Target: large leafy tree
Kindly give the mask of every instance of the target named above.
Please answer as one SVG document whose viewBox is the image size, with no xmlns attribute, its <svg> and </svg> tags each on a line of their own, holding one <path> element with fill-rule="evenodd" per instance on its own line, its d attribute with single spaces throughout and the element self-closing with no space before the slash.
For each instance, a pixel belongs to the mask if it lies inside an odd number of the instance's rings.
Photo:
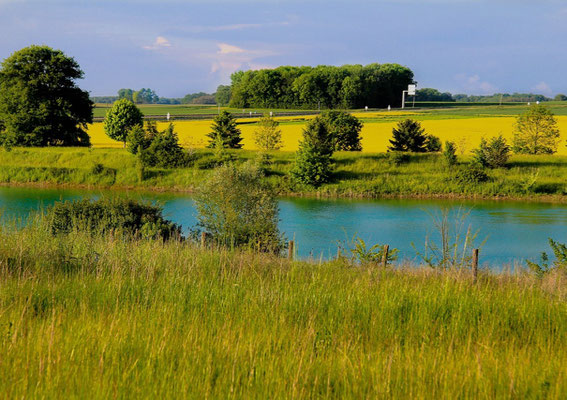
<svg viewBox="0 0 567 400">
<path fill-rule="evenodd" d="M 303 132 L 303 140 L 299 145 L 299 149 L 296 154 L 295 165 L 291 172 L 292 175 L 298 182 L 314 186 L 318 186 L 329 181 L 331 174 L 331 158 L 333 153 L 334 143 L 328 129 L 328 124 L 319 116 L 307 123 L 306 127 Z"/>
<path fill-rule="evenodd" d="M 542 105 L 533 105 L 523 114 L 517 118 L 516 127 L 516 131 L 513 138 L 513 149 L 515 153 L 532 154 L 552 154 L 557 151 L 558 141 L 560 135 L 556 120 L 552 112 L 546 107 Z"/>
<path fill-rule="evenodd" d="M 125 98 L 116 101 L 107 113 L 104 122 L 104 129 L 106 134 L 111 138 L 118 141 L 122 141 L 125 146 L 128 135 L 133 127 L 143 125 L 143 114 L 139 108 L 131 101 Z"/>
<path fill-rule="evenodd" d="M 74 81 L 83 78 L 83 72 L 76 61 L 59 50 L 55 50 L 47 46 L 37 46 L 33 45 L 15 52 L 3 61 L 0 73 L 0 118 L 5 126 L 5 131 L 0 135 L 0 140 L 11 145 L 30 146 L 90 146 L 90 141 L 86 131 L 86 125 L 92 122 L 93 114 L 93 104 L 87 92 L 80 89 Z"/>
<path fill-rule="evenodd" d="M 407 120 L 400 121 L 397 126 L 393 130 L 393 137 L 390 141 L 391 145 L 388 149 L 392 151 L 411 152 L 427 152 L 427 136 L 424 129 L 421 126 L 419 122 L 411 119 L 405 119 Z"/>
<path fill-rule="evenodd" d="M 236 121 L 232 114 L 226 111 L 222 111 L 219 115 L 214 118 L 211 132 L 206 135 L 211 139 L 208 146 L 210 148 L 216 147 L 220 142 L 224 148 L 238 149 L 242 148 L 242 144 L 241 132 L 236 125 Z"/>
</svg>

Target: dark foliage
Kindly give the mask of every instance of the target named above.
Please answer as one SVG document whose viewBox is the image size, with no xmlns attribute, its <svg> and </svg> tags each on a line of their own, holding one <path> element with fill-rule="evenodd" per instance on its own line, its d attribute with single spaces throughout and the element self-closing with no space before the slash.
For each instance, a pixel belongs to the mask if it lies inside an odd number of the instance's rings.
<svg viewBox="0 0 567 400">
<path fill-rule="evenodd" d="M 391 145 L 388 151 L 415 152 L 426 152 L 427 150 L 426 146 L 427 138 L 425 131 L 417 121 L 410 119 L 405 119 L 407 120 L 400 121 L 397 126 L 393 130 L 393 137 L 390 141 Z"/>
<path fill-rule="evenodd" d="M 328 124 L 329 133 L 332 138 L 335 151 L 361 151 L 362 149 L 360 134 L 363 125 L 358 118 L 344 111 L 328 111 L 321 114 L 322 119 Z"/>
<path fill-rule="evenodd" d="M 242 144 L 241 131 L 237 128 L 235 119 L 232 114 L 226 111 L 222 111 L 219 115 L 214 118 L 213 123 L 211 127 L 212 131 L 207 134 L 209 141 L 208 147 L 211 148 L 222 146 L 224 148 L 238 149 L 242 148 Z"/>
<path fill-rule="evenodd" d="M 3 61 L 0 73 L 0 119 L 6 127 L 1 136 L 0 141 L 11 146 L 90 146 L 90 139 L 86 132 L 86 125 L 92 122 L 93 114 L 93 105 L 88 93 L 77 87 L 75 81 L 84 77 L 76 61 L 59 50 L 54 50 L 47 46 L 30 46 L 14 53 Z"/>
<path fill-rule="evenodd" d="M 168 239 L 173 238 L 181 238 L 181 227 L 163 218 L 161 207 L 126 199 L 104 199 L 94 200 L 85 200 L 58 202 L 48 209 L 47 213 L 50 229 L 54 235 L 71 233 L 76 230 L 85 231 L 94 235 L 111 233 L 127 237 L 158 238 Z"/>
<path fill-rule="evenodd" d="M 333 152 L 333 139 L 329 133 L 327 123 L 320 117 L 316 117 L 308 122 L 303 132 L 303 140 L 299 145 L 299 149 L 296 154 L 295 165 L 291 172 L 295 180 L 301 183 L 316 186 L 318 186 L 329 181 L 331 174 L 331 159 Z"/>
</svg>

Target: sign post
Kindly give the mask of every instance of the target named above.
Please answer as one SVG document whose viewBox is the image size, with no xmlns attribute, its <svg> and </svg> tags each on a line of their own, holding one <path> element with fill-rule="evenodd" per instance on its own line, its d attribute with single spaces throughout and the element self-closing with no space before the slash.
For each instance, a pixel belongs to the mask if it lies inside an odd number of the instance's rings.
<svg viewBox="0 0 567 400">
<path fill-rule="evenodd" d="M 413 101 L 414 99 L 414 107 L 415 105 L 416 85 L 417 84 L 410 84 L 409 86 L 408 84 L 408 89 L 403 91 L 402 94 L 402 107 L 400 108 L 404 109 L 405 107 L 405 98 L 406 94 L 409 95 L 414 96 Z"/>
</svg>

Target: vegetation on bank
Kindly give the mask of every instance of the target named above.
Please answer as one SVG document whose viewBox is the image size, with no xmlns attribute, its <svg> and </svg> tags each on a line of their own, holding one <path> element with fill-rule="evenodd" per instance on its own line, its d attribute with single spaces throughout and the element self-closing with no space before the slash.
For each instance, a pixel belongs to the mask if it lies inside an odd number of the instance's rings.
<svg viewBox="0 0 567 400">
<path fill-rule="evenodd" d="M 563 275 L 555 273 L 544 276 L 481 273 L 475 284 L 467 273 L 426 268 L 359 266 L 341 261 L 316 264 L 239 251 L 201 249 L 190 241 L 128 240 L 115 236 L 80 233 L 55 236 L 38 222 L 19 229 L 3 224 L 0 232 L 0 392 L 8 398 L 53 397 L 101 398 L 116 397 L 264 398 L 269 397 L 315 398 L 319 397 L 368 398 L 561 398 L 567 390 L 567 284 Z"/>
<path fill-rule="evenodd" d="M 514 197 L 536 200 L 542 196 L 557 196 L 557 201 L 564 201 L 563 195 L 567 192 L 567 157 L 554 155 L 512 155 L 504 168 L 486 169 L 486 182 L 459 182 L 455 178 L 460 171 L 465 171 L 472 157 L 456 154 L 458 165 L 448 168 L 444 154 L 421 154 L 409 153 L 402 157 L 397 153 L 384 153 L 334 152 L 333 170 L 329 181 L 317 188 L 295 184 L 288 176 L 294 166 L 295 154 L 290 152 L 276 151 L 267 153 L 271 156 L 270 162 L 263 164 L 268 182 L 272 183 L 280 195 L 294 195 L 342 197 L 419 196 L 494 197 Z M 217 159 L 214 150 L 199 149 L 192 152 L 190 166 L 179 168 L 146 167 L 141 181 L 138 158 L 123 149 L 41 148 L 15 148 L 10 151 L 0 148 L 0 182 L 7 184 L 30 184 L 84 186 L 114 188 L 138 188 L 152 190 L 192 191 L 209 177 Z M 226 154 L 238 164 L 247 161 L 262 161 L 258 157 L 260 153 L 253 151 L 226 149 Z"/>
</svg>

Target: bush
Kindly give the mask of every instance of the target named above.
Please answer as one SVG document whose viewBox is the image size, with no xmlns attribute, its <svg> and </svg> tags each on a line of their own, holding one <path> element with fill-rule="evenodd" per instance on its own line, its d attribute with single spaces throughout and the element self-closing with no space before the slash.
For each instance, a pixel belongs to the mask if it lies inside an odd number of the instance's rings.
<svg viewBox="0 0 567 400">
<path fill-rule="evenodd" d="M 486 182 L 489 180 L 489 177 L 485 171 L 482 167 L 476 164 L 470 164 L 459 168 L 455 176 L 455 180 L 460 184 L 464 185 L 471 184 L 476 184 Z"/>
<path fill-rule="evenodd" d="M 410 155 L 406 153 L 402 152 L 395 151 L 387 154 L 388 161 L 392 164 L 396 166 L 400 166 L 400 165 L 409 163 L 410 159 Z"/>
<path fill-rule="evenodd" d="M 567 245 L 556 242 L 553 239 L 549 238 L 549 243 L 552 250 L 556 259 L 552 265 L 549 264 L 549 257 L 546 252 L 542 252 L 541 257 L 541 265 L 528 260 L 527 263 L 530 270 L 536 274 L 540 278 L 549 273 L 553 271 L 560 271 L 567 272 Z"/>
<path fill-rule="evenodd" d="M 303 132 L 303 140 L 299 145 L 299 149 L 296 154 L 295 165 L 291 172 L 294 179 L 301 183 L 309 185 L 318 186 L 329 181 L 331 173 L 331 157 L 333 153 L 333 142 L 328 130 L 328 126 L 321 117 L 316 117 L 308 122 Z"/>
<path fill-rule="evenodd" d="M 478 163 L 480 166 L 490 168 L 497 168 L 505 166 L 510 156 L 510 148 L 507 144 L 506 140 L 500 134 L 498 137 L 494 137 L 488 142 L 483 138 L 478 149 L 474 150 L 474 162 Z"/>
<path fill-rule="evenodd" d="M 76 230 L 85 231 L 94 235 L 112 233 L 128 237 L 157 238 L 168 239 L 181 237 L 181 227 L 163 218 L 161 208 L 150 204 L 124 199 L 100 199 L 95 201 L 87 200 L 57 202 L 47 210 L 50 232 L 55 235 L 71 233 Z"/>
<path fill-rule="evenodd" d="M 198 216 L 197 234 L 202 229 L 212 240 L 221 245 L 247 247 L 264 252 L 279 253 L 285 248 L 285 242 L 278 228 L 278 220 L 279 210 L 277 200 L 273 191 L 263 179 L 263 175 L 257 168 L 250 164 L 246 164 L 239 168 L 232 164 L 221 166 L 214 171 L 211 176 L 199 190 L 195 199 Z"/>
<path fill-rule="evenodd" d="M 444 150 L 443 155 L 445 159 L 445 161 L 448 166 L 452 166 L 457 164 L 456 147 L 455 143 L 450 141 L 446 141 Z"/>
<path fill-rule="evenodd" d="M 140 125 L 136 125 L 130 129 L 126 139 L 127 145 L 127 149 L 130 153 L 135 154 L 147 148 L 151 144 L 151 140 L 147 140 L 146 133 Z"/>
<path fill-rule="evenodd" d="M 141 150 L 140 158 L 145 166 L 149 166 L 167 168 L 181 167 L 186 166 L 192 161 L 192 157 L 188 154 L 184 152 L 178 141 L 178 137 L 174 130 L 173 124 L 170 124 L 166 130 L 157 134 L 151 141 L 151 144 L 145 149 Z"/>
<path fill-rule="evenodd" d="M 332 138 L 335 151 L 361 151 L 362 149 L 360 134 L 363 125 L 358 118 L 344 111 L 328 111 L 321 114 L 321 118 L 328 124 L 329 133 Z"/>
<path fill-rule="evenodd" d="M 425 148 L 426 152 L 440 152 L 442 148 L 441 140 L 437 137 L 433 135 L 427 135 L 425 144 Z"/>
</svg>

